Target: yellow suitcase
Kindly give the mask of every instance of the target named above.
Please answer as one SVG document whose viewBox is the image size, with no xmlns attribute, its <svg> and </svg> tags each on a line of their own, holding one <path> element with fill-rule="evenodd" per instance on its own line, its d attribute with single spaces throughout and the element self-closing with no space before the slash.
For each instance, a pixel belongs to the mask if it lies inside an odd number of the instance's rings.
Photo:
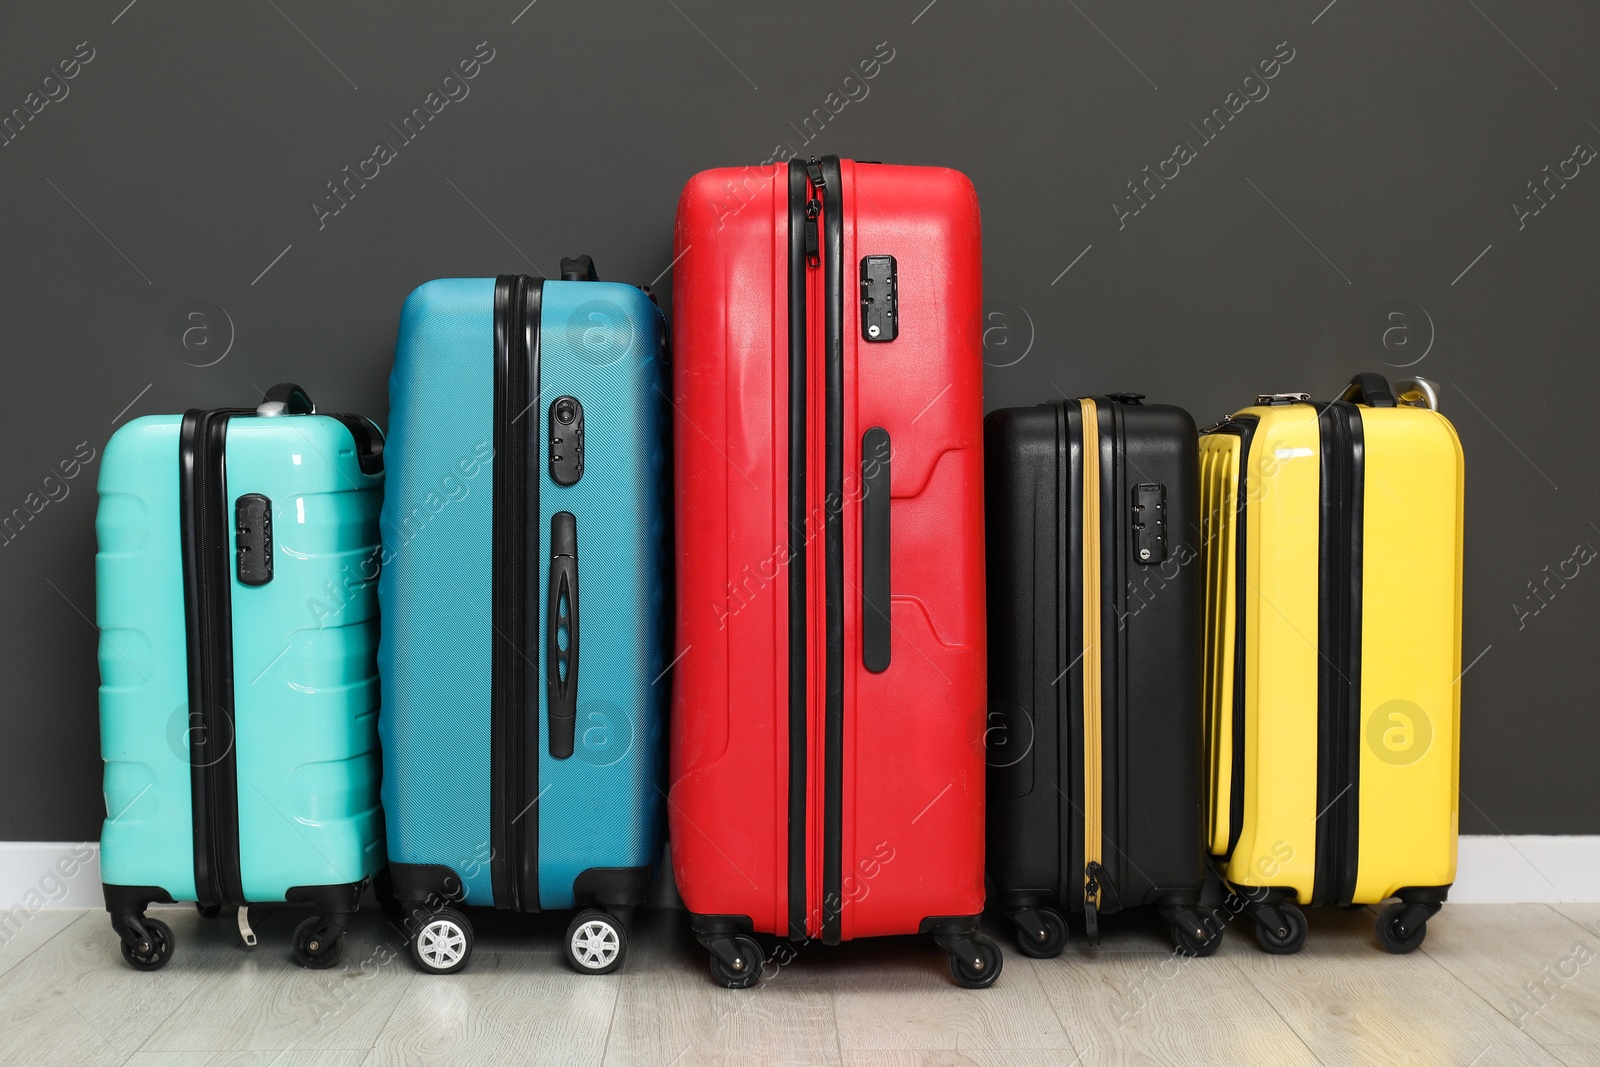
<svg viewBox="0 0 1600 1067">
<path fill-rule="evenodd" d="M 1390 952 L 1408 952 L 1420 945 L 1454 878 L 1457 858 L 1463 458 L 1456 432 L 1438 410 L 1436 389 L 1422 378 L 1389 385 L 1380 375 L 1362 373 L 1334 403 L 1313 403 L 1306 394 L 1271 394 L 1202 433 L 1200 446 L 1205 642 L 1203 649 L 1210 851 L 1234 909 L 1256 920 L 1258 941 L 1269 953 L 1295 952 L 1305 940 L 1305 917 L 1295 905 L 1360 905 L 1400 898 L 1377 918 L 1378 942 Z"/>
</svg>

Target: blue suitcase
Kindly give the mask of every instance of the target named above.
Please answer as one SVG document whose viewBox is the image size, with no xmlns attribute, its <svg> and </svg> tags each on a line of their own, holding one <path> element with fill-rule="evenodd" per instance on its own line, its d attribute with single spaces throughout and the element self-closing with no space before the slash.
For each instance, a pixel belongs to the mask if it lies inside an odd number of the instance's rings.
<svg viewBox="0 0 1600 1067">
<path fill-rule="evenodd" d="M 294 954 L 309 967 L 333 966 L 363 886 L 384 865 L 376 713 L 378 519 L 382 482 L 382 438 L 375 425 L 354 415 L 317 416 L 303 389 L 275 386 L 258 408 L 202 410 L 137 418 L 116 432 L 106 449 L 99 481 L 96 571 L 105 820 L 100 844 L 105 901 L 127 962 L 144 971 L 164 966 L 174 950 L 170 927 L 143 914 L 150 903 L 195 902 L 204 916 L 238 905 L 240 934 L 253 945 L 246 906 L 250 902 L 303 901 L 317 910 L 295 931 Z"/>
<path fill-rule="evenodd" d="M 564 261 L 561 281 L 516 277 L 433 280 L 412 292 L 402 311 L 390 390 L 388 485 L 382 517 L 385 556 L 380 580 L 383 780 L 392 893 L 406 920 L 412 959 L 424 973 L 451 973 L 466 965 L 473 930 L 461 905 L 523 912 L 579 909 L 564 938 L 569 962 L 582 973 L 607 973 L 622 964 L 633 906 L 641 903 L 661 851 L 668 624 L 669 545 L 665 341 L 662 315 L 645 291 L 595 280 L 589 257 Z"/>
</svg>

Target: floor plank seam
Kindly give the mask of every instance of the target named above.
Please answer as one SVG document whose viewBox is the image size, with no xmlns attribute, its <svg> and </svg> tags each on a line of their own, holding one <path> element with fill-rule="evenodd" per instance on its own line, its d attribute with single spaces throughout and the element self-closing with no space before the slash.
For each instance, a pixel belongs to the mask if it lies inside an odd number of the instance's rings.
<svg viewBox="0 0 1600 1067">
<path fill-rule="evenodd" d="M 1075 1058 L 1074 1063 L 1086 1063 L 1086 1050 L 1077 1046 L 1071 1027 L 1061 1013 L 1054 999 L 1044 987 L 1042 978 L 1035 977 L 1045 997 L 1046 1002 L 1055 1016 L 1059 1028 L 1068 1041 Z"/>
<path fill-rule="evenodd" d="M 1559 904 L 1545 905 L 1548 909 L 1568 922 L 1575 926 L 1585 934 L 1591 937 L 1597 937 L 1596 931 L 1564 912 L 1561 908 L 1575 906 L 1569 903 L 1567 904 Z"/>
<path fill-rule="evenodd" d="M 1232 959 L 1223 961 L 1234 967 L 1235 971 L 1244 977 L 1247 984 L 1275 1015 L 1286 1029 L 1298 1040 L 1319 1067 L 1328 1067 L 1326 1063 L 1311 1044 L 1309 1039 L 1292 1024 L 1261 989 L 1249 971 Z"/>
<path fill-rule="evenodd" d="M 609 1054 L 609 1044 L 615 1025 L 617 1012 L 622 999 L 623 984 L 629 980 L 629 975 L 623 974 L 618 976 L 618 980 L 613 997 L 611 1011 L 608 1017 L 607 1029 L 596 1064 L 605 1065 Z"/>
<path fill-rule="evenodd" d="M 1543 1050 L 1542 1044 L 1522 1027 L 1517 1020 L 1509 1017 L 1506 1012 L 1478 992 L 1428 949 L 1425 944 L 1420 949 L 1420 954 L 1449 976 L 1455 983 L 1487 1007 L 1519 1033 L 1526 1037 Z"/>
</svg>

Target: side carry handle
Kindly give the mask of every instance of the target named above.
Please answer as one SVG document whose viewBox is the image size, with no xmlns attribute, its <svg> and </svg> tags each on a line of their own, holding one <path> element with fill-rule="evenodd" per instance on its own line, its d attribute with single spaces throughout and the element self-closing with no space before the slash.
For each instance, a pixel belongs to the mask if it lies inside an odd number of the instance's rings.
<svg viewBox="0 0 1600 1067">
<path fill-rule="evenodd" d="M 576 519 L 569 511 L 552 515 L 551 524 L 547 619 L 547 678 L 549 721 L 549 752 L 554 759 L 570 758 L 574 752 L 579 663 L 579 593 Z"/>
<path fill-rule="evenodd" d="M 315 413 L 315 406 L 306 391 L 296 383 L 280 383 L 268 388 L 256 410 L 257 415 L 266 416 L 291 415 L 307 415 Z"/>
<path fill-rule="evenodd" d="M 372 421 L 362 416 L 348 413 L 338 413 L 331 416 L 349 430 L 355 445 L 359 468 L 364 474 L 375 474 L 383 471 L 384 436 Z"/>
<path fill-rule="evenodd" d="M 1396 406 L 1396 400 L 1387 380 L 1383 375 L 1367 372 L 1356 374 L 1338 399 L 1377 408 L 1391 408 Z"/>
<path fill-rule="evenodd" d="M 891 465 L 892 449 L 890 435 L 882 427 L 873 426 L 863 435 L 861 453 L 862 475 L 861 524 L 861 632 L 863 665 L 869 672 L 880 673 L 888 669 L 891 661 L 890 530 Z"/>
<path fill-rule="evenodd" d="M 598 278 L 592 258 L 587 254 L 572 258 L 562 258 L 560 266 L 560 280 L 567 281 L 597 281 Z"/>
</svg>

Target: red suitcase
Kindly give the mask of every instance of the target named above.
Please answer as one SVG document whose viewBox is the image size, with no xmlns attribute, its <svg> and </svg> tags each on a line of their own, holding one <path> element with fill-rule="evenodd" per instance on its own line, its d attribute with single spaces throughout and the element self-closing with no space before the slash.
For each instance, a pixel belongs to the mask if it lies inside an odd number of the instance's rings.
<svg viewBox="0 0 1600 1067">
<path fill-rule="evenodd" d="M 924 931 L 951 953 L 951 971 L 963 986 L 989 986 L 1003 965 L 997 945 L 976 931 L 983 900 L 985 649 L 981 419 L 980 227 L 976 194 L 967 177 L 953 171 L 825 159 L 707 171 L 688 182 L 677 212 L 674 334 L 678 661 L 674 670 L 669 825 L 676 881 L 717 979 L 735 989 L 753 984 L 766 962 L 753 933 L 782 934 L 795 944 Z"/>
</svg>

